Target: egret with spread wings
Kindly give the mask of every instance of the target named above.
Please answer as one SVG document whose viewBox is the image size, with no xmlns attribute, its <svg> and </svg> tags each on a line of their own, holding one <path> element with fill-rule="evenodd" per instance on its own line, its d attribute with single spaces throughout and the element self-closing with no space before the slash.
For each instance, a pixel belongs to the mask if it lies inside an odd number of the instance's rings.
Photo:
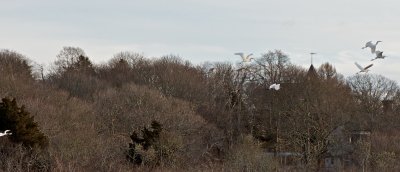
<svg viewBox="0 0 400 172">
<path fill-rule="evenodd" d="M 383 55 L 383 51 L 376 51 L 376 57 L 370 61 L 373 61 L 377 59 L 384 59 L 386 56 Z"/>
<path fill-rule="evenodd" d="M 368 69 L 374 65 L 372 64 L 371 64 L 365 67 L 363 67 L 356 62 L 355 61 L 355 65 L 360 69 L 359 73 L 358 71 L 357 74 L 360 73 L 365 72 L 366 74 L 369 70 Z"/>
<path fill-rule="evenodd" d="M 10 130 L 5 130 L 2 134 L 0 131 L 0 137 L 8 135 L 12 135 L 12 133 L 10 133 Z"/>
<path fill-rule="evenodd" d="M 369 47 L 371 49 L 371 53 L 374 54 L 376 49 L 376 45 L 377 46 L 379 42 L 383 42 L 382 41 L 378 41 L 374 44 L 373 45 L 372 41 L 370 41 L 366 43 L 364 47 L 361 48 L 364 49 Z"/>
<path fill-rule="evenodd" d="M 242 60 L 242 62 L 251 62 L 252 58 L 253 60 L 254 58 L 249 57 L 253 55 L 252 53 L 247 55 L 243 54 L 245 53 L 239 52 L 239 53 L 235 53 L 234 55 L 238 55 L 241 56 Z"/>
</svg>

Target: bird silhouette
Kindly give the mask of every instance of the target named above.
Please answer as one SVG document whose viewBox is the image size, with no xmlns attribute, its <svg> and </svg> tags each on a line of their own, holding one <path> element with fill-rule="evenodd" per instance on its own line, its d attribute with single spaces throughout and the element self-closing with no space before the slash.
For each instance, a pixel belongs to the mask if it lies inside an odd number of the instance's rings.
<svg viewBox="0 0 400 172">
<path fill-rule="evenodd" d="M 369 47 L 371 49 L 371 53 L 374 54 L 376 49 L 376 45 L 377 46 L 379 42 L 383 42 L 382 41 L 378 41 L 374 44 L 373 45 L 372 41 L 370 41 L 366 43 L 364 47 L 361 48 L 364 49 Z"/>
<path fill-rule="evenodd" d="M 360 69 L 359 73 L 358 71 L 357 74 L 360 73 L 365 72 L 366 74 L 369 70 L 368 69 L 374 65 L 372 64 L 371 64 L 365 67 L 363 67 L 356 62 L 355 61 L 355 65 Z"/>
<path fill-rule="evenodd" d="M 277 84 L 273 83 L 275 84 L 270 85 L 269 89 L 272 90 L 272 89 L 278 91 L 280 88 L 280 84 Z"/>
<path fill-rule="evenodd" d="M 376 51 L 376 57 L 373 59 L 370 60 L 373 61 L 377 59 L 384 59 L 386 56 L 383 55 L 383 51 Z"/>
<path fill-rule="evenodd" d="M 10 133 L 10 130 L 5 130 L 2 134 L 0 131 L 0 137 L 8 135 L 12 135 L 12 133 Z"/>
<path fill-rule="evenodd" d="M 252 53 L 247 55 L 243 54 L 245 53 L 239 52 L 239 53 L 235 53 L 234 55 L 238 55 L 241 56 L 242 60 L 242 62 L 251 62 L 252 58 L 253 60 L 254 58 L 249 57 L 253 55 Z"/>
</svg>

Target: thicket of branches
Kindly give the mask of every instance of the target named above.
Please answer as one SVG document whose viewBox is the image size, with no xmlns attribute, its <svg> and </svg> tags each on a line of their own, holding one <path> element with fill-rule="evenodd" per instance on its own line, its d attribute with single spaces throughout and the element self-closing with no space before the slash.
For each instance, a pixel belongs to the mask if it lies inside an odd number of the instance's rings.
<svg viewBox="0 0 400 172">
<path fill-rule="evenodd" d="M 210 63 L 196 65 L 172 55 L 149 59 L 140 54 L 129 52 L 117 53 L 109 62 L 95 65 L 82 49 L 75 47 L 64 47 L 57 56 L 50 72 L 45 73 L 42 66 L 38 66 L 21 54 L 6 50 L 0 51 L 0 97 L 15 98 L 34 118 L 38 127 L 48 140 L 44 153 L 33 153 L 16 143 L 8 142 L 8 137 L 0 137 L 3 148 L 20 154 L 4 154 L 0 167 L 1 171 L 25 171 L 33 168 L 27 164 L 34 162 L 45 162 L 46 170 L 55 171 L 86 171 L 175 170 L 179 169 L 190 170 L 268 171 L 292 168 L 308 170 L 315 170 L 321 168 L 321 163 L 326 155 L 337 142 L 333 137 L 341 127 L 345 132 L 360 131 L 371 131 L 371 142 L 366 146 L 356 149 L 355 168 L 388 169 L 400 169 L 396 162 L 400 159 L 399 136 L 400 95 L 397 83 L 380 75 L 356 75 L 345 78 L 337 72 L 333 65 L 326 63 L 316 68 L 305 69 L 291 63 L 289 57 L 283 52 L 278 50 L 266 52 L 253 63 L 246 64 Z M 131 136 L 132 132 L 141 130 L 149 132 L 149 124 L 155 121 L 162 126 L 162 130 L 149 148 L 136 149 L 131 158 L 135 159 L 139 150 L 145 157 L 146 163 L 133 163 L 132 159 L 127 158 L 128 151 L 144 145 L 134 142 Z M 289 167 L 276 155 L 281 152 L 290 152 L 298 154 Z M 277 91 L 267 89 L 271 83 L 281 83 L 281 90 Z M 17 164 L 14 168 L 10 168 L 10 164 Z M 20 157 L 25 157 L 24 161 L 19 161 Z M 25 151 L 29 156 L 22 155 Z"/>
</svg>

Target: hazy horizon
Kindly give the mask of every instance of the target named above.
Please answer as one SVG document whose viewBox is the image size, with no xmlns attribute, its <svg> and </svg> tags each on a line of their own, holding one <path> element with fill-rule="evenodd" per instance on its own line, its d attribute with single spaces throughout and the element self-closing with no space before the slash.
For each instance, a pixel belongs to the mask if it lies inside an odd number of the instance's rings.
<svg viewBox="0 0 400 172">
<path fill-rule="evenodd" d="M 328 62 L 335 66 L 338 72 L 347 76 L 354 75 L 357 71 L 354 61 L 364 65 L 370 64 L 374 56 L 369 50 L 361 49 L 367 41 L 384 41 L 379 44 L 377 49 L 384 51 L 388 58 L 374 61 L 370 73 L 382 75 L 398 82 L 400 81 L 400 59 L 400 52 L 396 49 L 400 41 L 400 35 L 397 31 L 400 27 L 397 21 L 400 13 L 397 9 L 400 2 L 390 0 L 378 1 L 365 1 L 357 0 L 349 2 L 344 0 L 323 2 L 315 0 L 300 2 L 270 0 L 230 1 L 222 0 L 217 2 L 208 0 L 200 1 L 183 1 L 175 0 L 158 2 L 154 1 L 139 2 L 125 1 L 60 1 L 40 0 L 38 1 L 4 1 L 0 11 L 0 18 L 5 24 L 0 29 L 0 48 L 13 50 L 25 55 L 35 62 L 48 64 L 54 61 L 58 52 L 65 46 L 81 47 L 91 59 L 97 63 L 107 61 L 115 54 L 122 51 L 129 51 L 142 53 L 147 57 L 157 57 L 170 54 L 177 55 L 196 64 L 208 61 L 228 61 L 234 63 L 239 62 L 240 58 L 232 54 L 236 52 L 253 53 L 256 57 L 270 50 L 279 49 L 289 55 L 292 63 L 305 67 L 310 65 L 310 52 L 316 52 L 313 63 L 317 68 L 321 63 Z"/>
</svg>

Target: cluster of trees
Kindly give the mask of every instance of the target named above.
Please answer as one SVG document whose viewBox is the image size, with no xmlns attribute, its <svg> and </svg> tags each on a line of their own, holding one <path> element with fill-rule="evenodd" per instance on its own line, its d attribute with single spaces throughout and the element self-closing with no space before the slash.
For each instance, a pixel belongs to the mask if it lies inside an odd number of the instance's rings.
<svg viewBox="0 0 400 172">
<path fill-rule="evenodd" d="M 10 164 L 17 164 L 18 170 L 23 171 L 37 168 L 26 164 L 37 161 L 41 169 L 79 171 L 93 170 L 100 171 L 116 171 L 157 169 L 264 171 L 292 168 L 308 170 L 321 168 L 325 157 L 338 145 L 334 136 L 341 129 L 346 132 L 368 131 L 372 133 L 368 145 L 354 150 L 354 168 L 400 168 L 396 163 L 400 151 L 397 140 L 400 139 L 398 124 L 400 120 L 400 93 L 397 83 L 380 75 L 356 75 L 345 78 L 330 64 L 326 63 L 317 68 L 311 66 L 308 70 L 292 64 L 286 54 L 278 50 L 267 52 L 251 64 L 207 63 L 196 66 L 175 56 L 170 55 L 152 59 L 147 58 L 140 54 L 128 52 L 117 53 L 109 62 L 102 64 L 94 64 L 81 48 L 75 47 L 64 47 L 58 55 L 50 71 L 45 74 L 43 67 L 35 65 L 23 55 L 7 50 L 0 51 L 0 97 L 14 97 L 24 108 L 14 105 L 18 114 L 29 112 L 33 117 L 24 116 L 33 123 L 24 134 L 35 138 L 37 142 L 16 142 L 0 148 L 11 152 L 29 152 L 26 148 L 33 149 L 32 144 L 44 145 L 40 152 L 13 155 L 8 153 L 0 168 L 5 171 L 11 171 Z M 291 164 L 283 163 L 278 155 L 282 152 L 289 152 L 295 155 Z M 277 91 L 267 89 L 271 83 L 281 83 L 281 90 Z M 12 125 L 5 117 L 7 113 L 1 111 L 0 124 Z M 16 100 L 3 99 L 4 104 L 12 104 Z M 26 161 L 18 161 L 18 157 L 24 157 Z M 6 126 L 15 130 L 15 126 Z"/>
</svg>

